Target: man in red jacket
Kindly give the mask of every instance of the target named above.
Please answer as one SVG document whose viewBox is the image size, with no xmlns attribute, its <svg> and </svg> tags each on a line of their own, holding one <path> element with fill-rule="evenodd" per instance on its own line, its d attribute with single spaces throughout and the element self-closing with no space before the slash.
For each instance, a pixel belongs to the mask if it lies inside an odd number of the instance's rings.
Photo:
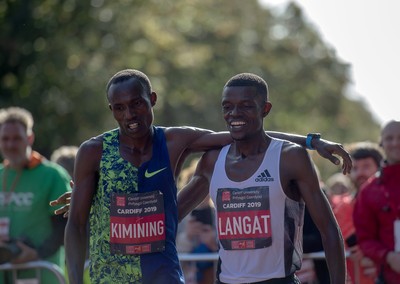
<svg viewBox="0 0 400 284">
<path fill-rule="evenodd" d="M 372 259 L 382 270 L 381 276 L 385 282 L 380 282 L 391 284 L 399 283 L 400 275 L 400 121 L 391 121 L 383 127 L 381 134 L 381 144 L 386 156 L 386 161 L 378 176 L 368 181 L 361 190 L 357 199 L 354 211 L 353 216 L 358 242 L 361 249 L 366 256 Z"/>
<path fill-rule="evenodd" d="M 373 284 L 376 277 L 376 268 L 373 261 L 363 255 L 357 243 L 354 224 L 352 216 L 353 216 L 354 205 L 363 184 L 379 170 L 383 157 L 378 144 L 365 141 L 363 142 L 357 142 L 350 145 L 347 148 L 353 160 L 353 168 L 349 176 L 356 190 L 350 198 L 342 199 L 341 202 L 337 203 L 333 209 L 334 214 L 341 229 L 343 237 L 345 241 L 345 248 L 350 251 L 351 255 L 347 260 L 347 270 L 348 276 L 353 284 Z"/>
</svg>

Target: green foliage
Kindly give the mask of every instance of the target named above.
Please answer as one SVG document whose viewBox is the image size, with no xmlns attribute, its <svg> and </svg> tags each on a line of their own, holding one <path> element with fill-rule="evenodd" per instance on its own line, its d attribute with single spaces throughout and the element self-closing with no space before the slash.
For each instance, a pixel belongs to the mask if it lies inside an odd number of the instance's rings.
<svg viewBox="0 0 400 284">
<path fill-rule="evenodd" d="M 79 144 L 84 140 L 105 130 L 116 126 L 107 108 L 105 86 L 110 76 L 120 69 L 129 68 L 139 69 L 149 75 L 158 97 L 156 108 L 156 123 L 164 125 L 191 125 L 218 130 L 224 130 L 220 107 L 220 95 L 224 84 L 232 75 L 242 72 L 254 72 L 266 79 L 269 85 L 273 110 L 264 122 L 267 129 L 292 132 L 304 134 L 311 131 L 320 131 L 325 138 L 343 143 L 359 140 L 376 140 L 379 126 L 362 103 L 348 98 L 345 94 L 349 80 L 349 66 L 338 59 L 333 49 L 324 43 L 312 25 L 305 20 L 301 10 L 293 3 L 279 16 L 262 7 L 256 0 L 227 0 L 219 1 L 203 0 L 185 1 L 181 0 L 115 1 L 94 0 L 88 1 L 66 0 L 62 1 L 42 0 L 6 0 L 0 3 L 0 22 L 2 31 L 0 35 L 0 106 L 18 105 L 32 110 L 36 120 L 35 130 L 37 138 L 35 147 L 47 155 L 55 148 L 63 144 Z"/>
</svg>

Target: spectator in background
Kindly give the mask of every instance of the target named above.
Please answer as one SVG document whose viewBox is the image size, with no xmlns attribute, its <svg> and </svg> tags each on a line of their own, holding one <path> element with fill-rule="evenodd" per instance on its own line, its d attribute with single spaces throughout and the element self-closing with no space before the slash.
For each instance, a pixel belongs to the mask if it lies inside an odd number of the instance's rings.
<svg viewBox="0 0 400 284">
<path fill-rule="evenodd" d="M 380 149 L 378 144 L 367 141 L 362 142 L 356 142 L 351 144 L 346 147 L 351 155 L 354 165 L 350 173 L 350 177 L 356 189 L 356 195 L 363 184 L 372 176 L 378 171 L 382 162 L 383 158 L 382 153 Z"/>
<path fill-rule="evenodd" d="M 30 112 L 17 106 L 0 110 L 0 152 L 4 159 L 3 164 L 0 165 L 0 183 L 2 187 L 0 194 L 0 242 L 1 250 L 0 254 L 3 262 L 22 263 L 41 259 L 49 261 L 63 268 L 64 262 L 63 238 L 66 221 L 62 216 L 53 216 L 53 209 L 49 206 L 49 202 L 70 189 L 69 183 L 70 177 L 66 171 L 58 165 L 45 159 L 42 155 L 32 150 L 34 139 L 33 127 L 34 121 Z M 57 283 L 55 277 L 48 271 L 43 271 L 41 283 Z M 35 279 L 37 273 L 29 271 L 19 271 L 17 277 Z M 11 273 L 0 273 L 0 283 L 10 283 Z"/>
<path fill-rule="evenodd" d="M 62 146 L 53 151 L 53 152 L 50 159 L 51 161 L 60 165 L 67 170 L 70 176 L 73 177 L 74 166 L 76 155 L 78 150 L 78 146 Z"/>
<path fill-rule="evenodd" d="M 331 203 L 332 208 L 337 207 L 335 206 L 344 202 L 349 204 L 354 197 L 355 193 L 355 188 L 351 181 L 349 177 L 344 175 L 340 173 L 335 173 L 326 180 L 326 185 L 325 187 L 327 196 Z"/>
<path fill-rule="evenodd" d="M 176 242 L 178 252 L 193 253 L 205 253 L 218 252 L 216 233 L 214 207 L 208 194 L 203 202 L 179 223 Z M 214 261 L 199 261 L 197 262 L 183 262 L 182 267 L 186 284 L 210 284 L 214 283 L 215 276 L 214 265 Z M 186 169 L 182 170 L 178 183 L 178 188 L 180 189 L 189 182 L 195 170 L 198 160 L 199 159 L 194 159 Z"/>
<path fill-rule="evenodd" d="M 362 284 L 372 284 L 376 275 L 376 269 L 371 259 L 364 257 L 357 243 L 357 242 L 353 220 L 353 210 L 356 199 L 362 185 L 378 171 L 383 158 L 378 144 L 370 142 L 357 142 L 348 146 L 347 148 L 353 160 L 353 168 L 350 174 L 350 178 L 355 188 L 355 192 L 350 199 L 343 199 L 341 203 L 336 204 L 333 209 L 335 216 L 342 231 L 343 237 L 345 241 L 346 249 L 350 251 L 350 256 L 347 260 L 347 270 L 349 278 L 347 283 Z"/>
<path fill-rule="evenodd" d="M 381 135 L 381 146 L 384 151 L 386 159 L 378 175 L 374 177 L 365 184 L 360 192 L 355 205 L 354 214 L 354 222 L 359 245 L 364 254 L 373 260 L 381 270 L 381 278 L 379 283 L 396 284 L 400 282 L 400 121 L 390 121 L 382 128 Z"/>
</svg>

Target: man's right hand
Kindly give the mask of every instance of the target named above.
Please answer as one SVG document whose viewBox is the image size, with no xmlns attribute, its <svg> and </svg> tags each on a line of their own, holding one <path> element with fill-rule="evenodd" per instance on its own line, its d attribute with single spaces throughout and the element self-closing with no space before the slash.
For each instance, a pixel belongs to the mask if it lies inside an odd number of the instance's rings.
<svg viewBox="0 0 400 284">
<path fill-rule="evenodd" d="M 50 204 L 52 206 L 56 206 L 63 205 L 62 207 L 54 211 L 54 214 L 57 215 L 63 214 L 63 217 L 66 218 L 68 217 L 70 206 L 72 192 L 66 192 L 60 196 L 55 200 L 51 201 Z M 73 180 L 70 180 L 70 186 L 72 190 L 74 186 L 74 184 Z"/>
<path fill-rule="evenodd" d="M 54 211 L 54 214 L 58 215 L 63 214 L 64 219 L 65 218 L 69 217 L 68 216 L 70 205 L 71 196 L 72 192 L 66 192 L 60 196 L 55 200 L 51 201 L 50 204 L 52 206 L 63 205 L 62 207 Z"/>
<path fill-rule="evenodd" d="M 370 278 L 374 279 L 378 276 L 377 275 L 378 272 L 374 262 L 369 258 L 367 257 L 363 257 L 360 262 L 360 265 L 362 269 L 364 275 L 365 275 Z"/>
</svg>

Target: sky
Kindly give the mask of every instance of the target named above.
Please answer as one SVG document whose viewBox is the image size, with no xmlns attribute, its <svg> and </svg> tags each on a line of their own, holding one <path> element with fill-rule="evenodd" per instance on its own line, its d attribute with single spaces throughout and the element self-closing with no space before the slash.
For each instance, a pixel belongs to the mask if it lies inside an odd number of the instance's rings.
<svg viewBox="0 0 400 284">
<path fill-rule="evenodd" d="M 350 88 L 351 97 L 364 100 L 368 108 L 372 112 L 378 123 L 383 124 L 391 119 L 400 120 L 400 94 L 399 90 L 400 78 L 400 1 L 395 0 L 293 0 L 304 11 L 307 21 L 313 25 L 320 34 L 324 42 L 336 50 L 336 55 L 345 63 L 351 66 L 350 73 L 352 84 Z M 260 2 L 271 8 L 280 10 L 291 1 L 285 0 L 260 0 Z"/>
</svg>

